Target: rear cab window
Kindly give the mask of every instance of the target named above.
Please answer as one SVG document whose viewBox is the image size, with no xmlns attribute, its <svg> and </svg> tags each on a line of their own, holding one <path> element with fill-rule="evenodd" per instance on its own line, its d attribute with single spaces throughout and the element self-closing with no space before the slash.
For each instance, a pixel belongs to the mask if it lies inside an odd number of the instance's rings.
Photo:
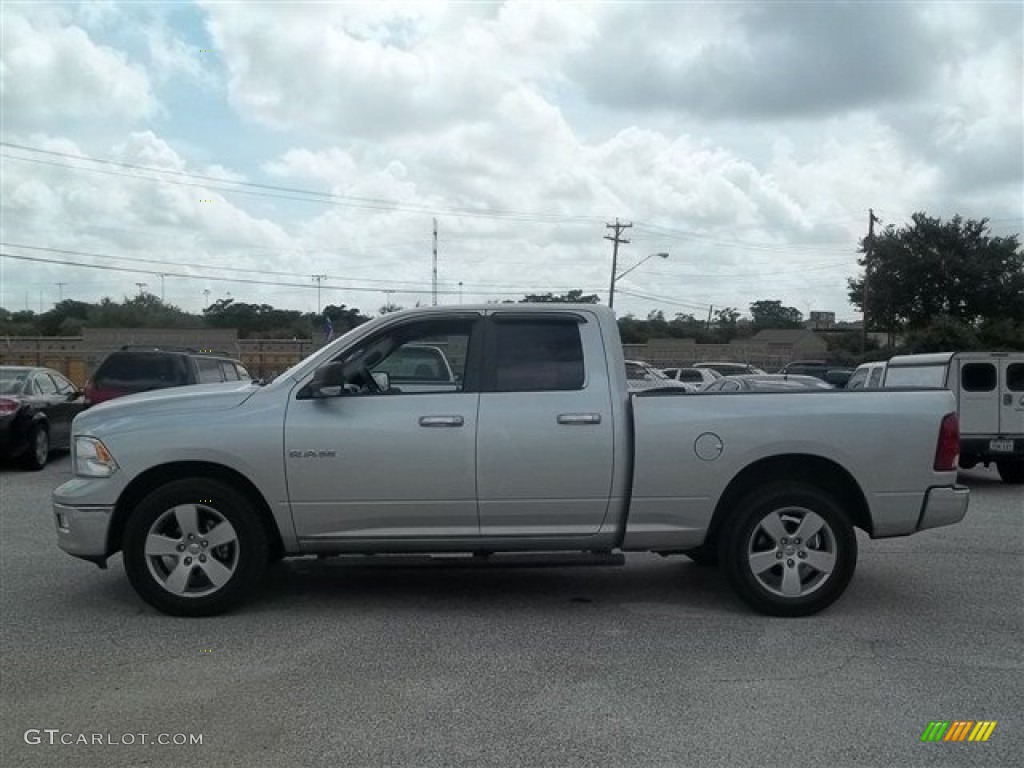
<svg viewBox="0 0 1024 768">
<path fill-rule="evenodd" d="M 943 364 L 933 365 L 899 366 L 889 366 L 883 383 L 886 388 L 907 387 L 941 389 L 946 388 L 946 380 L 947 366 Z"/>
</svg>

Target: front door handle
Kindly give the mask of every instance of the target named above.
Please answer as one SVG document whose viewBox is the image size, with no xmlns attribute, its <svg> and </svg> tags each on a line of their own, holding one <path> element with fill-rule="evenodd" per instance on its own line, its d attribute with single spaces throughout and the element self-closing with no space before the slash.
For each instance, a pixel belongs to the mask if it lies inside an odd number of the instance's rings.
<svg viewBox="0 0 1024 768">
<path fill-rule="evenodd" d="M 437 415 L 435 416 L 423 416 L 419 418 L 419 425 L 422 427 L 461 427 L 465 424 L 462 415 Z"/>
<path fill-rule="evenodd" d="M 566 413 L 557 415 L 557 422 L 561 425 L 593 425 L 600 424 L 602 416 L 598 413 Z"/>
</svg>

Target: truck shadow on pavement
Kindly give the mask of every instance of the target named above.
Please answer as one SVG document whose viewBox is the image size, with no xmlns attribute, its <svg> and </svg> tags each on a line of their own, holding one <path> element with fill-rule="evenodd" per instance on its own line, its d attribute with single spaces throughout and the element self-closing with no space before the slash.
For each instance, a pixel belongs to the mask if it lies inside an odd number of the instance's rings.
<svg viewBox="0 0 1024 768">
<path fill-rule="evenodd" d="M 383 602 L 394 608 L 418 607 L 504 611 L 519 608 L 557 607 L 588 608 L 631 603 L 660 604 L 672 609 L 705 614 L 709 612 L 741 615 L 749 612 L 733 595 L 723 575 L 715 569 L 703 568 L 683 558 L 667 559 L 644 556 L 642 562 L 621 567 L 511 567 L 499 565 L 469 568 L 460 563 L 444 563 L 421 566 L 375 565 L 309 558 L 286 560 L 273 566 L 252 600 L 243 610 L 274 612 L 286 605 L 365 607 L 379 608 Z"/>
</svg>

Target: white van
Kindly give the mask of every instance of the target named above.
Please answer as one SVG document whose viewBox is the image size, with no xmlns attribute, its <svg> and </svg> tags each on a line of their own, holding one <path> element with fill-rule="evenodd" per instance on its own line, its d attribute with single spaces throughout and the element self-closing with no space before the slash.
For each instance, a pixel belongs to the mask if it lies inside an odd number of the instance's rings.
<svg viewBox="0 0 1024 768">
<path fill-rule="evenodd" d="M 961 440 L 959 465 L 967 470 L 980 462 L 987 466 L 994 461 L 1004 483 L 1024 483 L 1024 352 L 962 352 L 895 356 L 888 361 L 883 387 L 929 387 L 950 389 L 957 398 Z"/>
</svg>

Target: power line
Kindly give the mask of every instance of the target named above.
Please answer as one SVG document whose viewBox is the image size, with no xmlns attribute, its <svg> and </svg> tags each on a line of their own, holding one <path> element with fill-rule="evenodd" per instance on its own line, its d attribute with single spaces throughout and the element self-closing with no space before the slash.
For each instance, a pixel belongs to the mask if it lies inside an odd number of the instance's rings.
<svg viewBox="0 0 1024 768">
<path fill-rule="evenodd" d="M 817 252 L 844 252 L 850 252 L 850 247 L 844 243 L 836 241 L 820 243 L 799 243 L 785 244 L 759 243 L 737 240 L 721 240 L 691 231 L 675 229 L 658 225 L 637 223 L 637 231 L 660 238 L 666 238 L 680 240 L 695 240 L 719 247 L 725 247 L 743 250 L 756 250 L 768 252 L 791 252 L 795 250 L 813 250 Z"/>
<path fill-rule="evenodd" d="M 625 289 L 619 289 L 619 292 L 633 297 L 655 302 L 678 306 L 689 309 L 698 309 L 702 310 L 708 306 L 708 302 L 702 303 L 697 303 L 682 301 Z"/>
<path fill-rule="evenodd" d="M 0 252 L 0 257 L 23 261 L 119 272 L 128 272 L 158 276 L 162 274 L 166 276 L 197 280 L 231 283 L 312 289 L 316 287 L 311 284 L 260 280 L 250 278 L 214 276 L 147 269 L 138 267 L 130 267 L 96 264 L 90 264 L 65 260 Z M 548 292 L 551 288 L 541 288 L 518 288 L 499 291 L 473 291 L 478 295 L 503 296 L 520 293 L 537 293 Z M 383 288 L 377 287 L 349 286 L 331 286 L 327 290 L 369 293 L 380 293 Z M 430 289 L 420 290 L 402 288 L 399 292 L 406 294 L 428 295 L 432 293 Z M 438 290 L 438 295 L 458 295 L 458 288 L 450 290 Z M 596 289 L 584 288 L 583 291 L 592 291 Z"/>
<path fill-rule="evenodd" d="M 568 222 L 591 223 L 602 218 L 594 215 L 570 215 L 495 209 L 489 210 L 461 207 L 435 207 L 424 204 L 324 192 L 294 187 L 228 179 L 191 172 L 167 169 L 61 152 L 8 142 L 0 142 L 0 146 L 33 153 L 133 170 L 179 177 L 185 179 L 211 182 L 204 185 L 109 171 L 3 153 L 4 158 L 138 179 L 183 185 L 217 189 L 221 191 L 256 193 L 261 190 L 263 196 L 367 209 L 433 214 L 514 220 L 523 222 L 552 223 Z M 269 193 L 288 193 L 283 195 Z"/>
<path fill-rule="evenodd" d="M 0 246 L 12 247 L 29 250 L 66 255 L 166 266 L 167 259 L 151 259 L 56 248 L 0 241 Z M 425 286 L 425 281 L 370 278 L 357 275 L 340 276 L 336 275 L 328 275 L 323 279 L 358 281 L 368 283 L 378 283 L 384 285 L 402 285 Z M 247 268 L 238 268 L 215 266 L 218 271 L 272 276 L 295 277 L 295 272 L 288 272 Z M 536 284 L 477 281 L 464 281 L 466 286 L 500 287 L 512 290 L 519 289 L 533 289 Z M 203 269 L 211 268 L 211 265 L 191 262 L 176 262 L 175 266 Z M 557 288 L 566 291 L 576 287 Z M 451 285 L 455 285 L 455 281 L 446 281 Z"/>
</svg>

